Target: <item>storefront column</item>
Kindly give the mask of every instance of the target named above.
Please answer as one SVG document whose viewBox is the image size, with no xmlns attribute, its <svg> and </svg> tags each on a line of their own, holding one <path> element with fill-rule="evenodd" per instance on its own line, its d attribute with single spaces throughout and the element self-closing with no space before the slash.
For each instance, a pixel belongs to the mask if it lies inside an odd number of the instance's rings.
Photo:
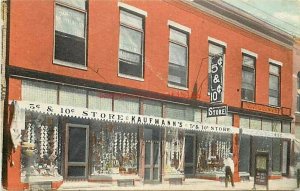
<svg viewBox="0 0 300 191">
<path fill-rule="evenodd" d="M 4 187 L 8 189 L 9 190 L 22 190 L 27 187 L 26 186 L 25 184 L 21 183 L 21 147 L 14 148 L 12 143 L 11 140 L 10 127 L 11 129 L 11 123 L 13 116 L 13 108 L 8 106 L 7 111 L 7 115 L 5 119 L 6 120 L 5 125 L 5 135 L 4 142 L 5 154 L 3 160 L 4 168 L 7 168 L 3 171 L 5 172 L 4 179 Z M 21 89 L 22 81 L 17 79 L 14 79 L 10 78 L 8 83 L 7 86 L 9 87 L 8 94 L 8 100 L 20 100 L 21 98 Z"/>
<path fill-rule="evenodd" d="M 145 127 L 141 126 L 139 128 L 138 126 L 139 134 L 139 148 L 140 146 L 139 151 L 140 154 L 139 159 L 139 167 L 138 171 L 139 177 L 140 177 L 142 181 L 144 181 L 145 167 L 144 169 L 145 159 L 145 149 L 144 132 L 144 128 Z"/>
<path fill-rule="evenodd" d="M 233 134 L 232 139 L 233 137 L 232 144 L 232 150 L 233 154 L 234 168 L 235 170 L 233 178 L 235 182 L 239 182 L 240 181 L 239 172 L 239 168 L 238 170 L 239 164 L 239 134 Z M 240 120 L 239 115 L 235 114 L 233 116 L 233 125 L 235 128 L 239 128 Z"/>
</svg>

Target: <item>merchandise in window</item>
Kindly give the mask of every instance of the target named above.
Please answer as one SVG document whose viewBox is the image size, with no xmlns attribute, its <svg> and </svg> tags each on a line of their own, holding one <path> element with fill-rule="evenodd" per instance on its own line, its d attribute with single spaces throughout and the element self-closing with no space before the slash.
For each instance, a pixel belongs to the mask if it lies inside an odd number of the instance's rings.
<svg viewBox="0 0 300 191">
<path fill-rule="evenodd" d="M 183 132 L 178 130 L 179 129 L 166 128 L 166 135 L 165 154 L 165 173 L 168 174 L 180 174 L 183 172 L 184 168 L 184 136 Z"/>
<path fill-rule="evenodd" d="M 38 113 L 26 112 L 25 121 L 25 128 L 22 132 L 22 136 L 21 165 L 21 177 L 25 183 L 36 178 L 61 178 L 61 159 L 62 155 L 61 148 L 61 132 L 58 126 L 58 118 L 55 116 L 50 116 Z"/>
<path fill-rule="evenodd" d="M 197 158 L 196 173 L 201 173 L 222 172 L 224 166 L 223 161 L 230 152 L 231 154 L 232 144 L 232 135 L 223 135 L 208 133 L 200 133 L 202 134 L 198 134 L 198 138 L 197 151 L 198 154 Z"/>
<path fill-rule="evenodd" d="M 137 174 L 137 163 L 138 159 L 137 152 L 138 144 L 137 131 L 137 127 L 131 127 L 117 124 L 94 122 L 92 126 L 91 139 L 91 170 L 91 175 L 95 176 L 103 174 Z"/>
<path fill-rule="evenodd" d="M 127 12 L 121 9 L 120 14 L 120 19 L 119 54 L 119 73 L 122 74 L 140 78 L 143 78 L 143 49 L 144 37 L 143 18 L 133 14 Z"/>
<path fill-rule="evenodd" d="M 180 86 L 183 87 L 187 87 L 187 77 L 188 73 L 187 69 L 188 61 L 188 35 L 179 31 L 172 29 L 170 29 L 170 33 L 169 52 L 169 68 L 168 83 L 174 85 Z"/>
<path fill-rule="evenodd" d="M 55 45 L 54 58 L 56 63 L 61 64 L 73 65 L 86 66 L 86 14 L 85 1 L 81 1 L 75 0 L 69 1 L 61 0 L 57 2 L 55 8 Z"/>
<path fill-rule="evenodd" d="M 248 101 L 254 101 L 255 99 L 255 58 L 247 55 L 243 55 L 243 59 L 242 74 L 242 99 Z"/>
<path fill-rule="evenodd" d="M 269 104 L 275 106 L 279 106 L 280 104 L 280 67 L 276 65 L 270 64 L 269 69 Z"/>
</svg>

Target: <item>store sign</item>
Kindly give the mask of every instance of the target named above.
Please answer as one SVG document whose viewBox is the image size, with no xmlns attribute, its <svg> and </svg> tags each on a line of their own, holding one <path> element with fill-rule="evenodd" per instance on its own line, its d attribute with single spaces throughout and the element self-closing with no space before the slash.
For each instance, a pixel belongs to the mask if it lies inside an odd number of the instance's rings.
<svg viewBox="0 0 300 191">
<path fill-rule="evenodd" d="M 242 102 L 242 108 L 245 109 L 253 110 L 262 112 L 276 114 L 280 114 L 280 108 L 275 107 L 271 107 L 267 105 L 255 104 L 256 103 L 246 102 Z"/>
<path fill-rule="evenodd" d="M 177 128 L 189 130 L 193 130 L 210 132 L 223 133 L 238 133 L 238 128 L 234 128 L 229 126 L 222 126 L 214 124 L 207 124 L 196 122 L 181 120 L 148 116 L 144 115 L 128 114 L 124 113 L 120 113 L 109 111 L 93 110 L 85 108 L 66 106 L 51 104 L 38 103 L 25 101 L 16 102 L 18 103 L 20 109 L 52 115 L 57 115 L 71 117 L 82 118 L 96 120 L 102 120 L 111 122 L 126 123 L 146 125 L 151 125 L 156 126 Z"/>
<path fill-rule="evenodd" d="M 212 57 L 211 65 L 211 69 L 210 74 L 211 72 L 210 85 L 210 102 L 213 103 L 222 103 L 223 84 L 223 55 L 216 55 Z"/>
<path fill-rule="evenodd" d="M 207 117 L 225 116 L 227 115 L 228 107 L 227 105 L 222 105 L 220 106 L 212 106 L 208 107 L 207 112 Z"/>
</svg>

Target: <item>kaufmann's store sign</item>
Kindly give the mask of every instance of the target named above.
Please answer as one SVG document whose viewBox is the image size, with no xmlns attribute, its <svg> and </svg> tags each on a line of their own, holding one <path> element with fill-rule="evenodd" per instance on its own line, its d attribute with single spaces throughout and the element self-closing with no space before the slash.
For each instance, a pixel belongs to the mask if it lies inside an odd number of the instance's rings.
<svg viewBox="0 0 300 191">
<path fill-rule="evenodd" d="M 95 120 L 99 120 L 111 122 L 123 123 L 127 123 L 141 125 L 149 125 L 163 127 L 180 128 L 178 129 L 193 130 L 210 132 L 227 133 L 238 133 L 238 129 L 230 126 L 224 126 L 213 124 L 206 124 L 198 122 L 189 121 L 164 118 L 150 116 L 121 113 L 110 111 L 93 110 L 86 108 L 66 106 L 60 105 L 39 103 L 24 101 L 19 101 L 14 104 L 19 108 L 19 109 L 47 114 L 50 115 L 56 115 L 70 117 L 82 118 Z"/>
</svg>

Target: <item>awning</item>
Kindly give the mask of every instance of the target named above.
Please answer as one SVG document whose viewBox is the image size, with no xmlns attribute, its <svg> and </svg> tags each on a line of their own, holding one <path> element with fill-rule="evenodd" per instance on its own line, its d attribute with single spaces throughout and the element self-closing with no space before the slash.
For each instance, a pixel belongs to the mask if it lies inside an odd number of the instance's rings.
<svg viewBox="0 0 300 191">
<path fill-rule="evenodd" d="M 192 130 L 206 132 L 222 133 L 231 134 L 239 134 L 239 128 L 230 126 L 225 126 L 214 124 L 208 124 L 197 122 L 157 117 L 152 116 L 121 113 L 110 111 L 97 110 L 80 107 L 76 107 L 53 104 L 40 103 L 28 101 L 14 101 L 13 104 L 15 105 L 14 118 L 11 129 L 12 137 L 14 145 L 16 146 L 20 144 L 21 130 L 25 128 L 25 110 L 29 111 L 52 115 L 70 117 L 104 121 L 111 122 L 132 124 L 141 125 L 148 125 L 160 127 L 165 127 L 176 128 L 184 130 Z M 242 132 L 246 134 L 258 136 L 276 137 L 283 138 L 291 138 L 291 134 L 273 132 L 256 130 L 248 129 Z"/>
</svg>

